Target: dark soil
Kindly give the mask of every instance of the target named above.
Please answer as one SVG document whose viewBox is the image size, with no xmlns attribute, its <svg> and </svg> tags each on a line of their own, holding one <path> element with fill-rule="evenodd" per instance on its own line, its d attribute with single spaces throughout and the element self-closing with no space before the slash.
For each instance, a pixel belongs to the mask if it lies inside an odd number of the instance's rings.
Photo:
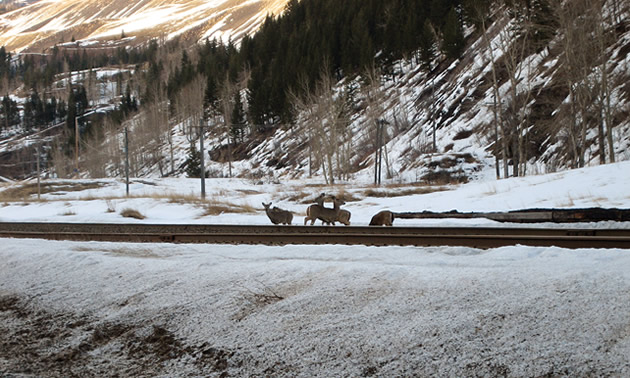
<svg viewBox="0 0 630 378">
<path fill-rule="evenodd" d="M 27 300 L 14 296 L 0 296 L 0 377 L 21 376 L 60 377 L 152 376 L 172 373 L 179 360 L 194 361 L 195 371 L 186 371 L 193 375 L 225 375 L 234 352 L 205 344 L 194 347 L 184 345 L 162 324 L 127 324 L 109 323 L 67 312 L 33 310 Z"/>
</svg>

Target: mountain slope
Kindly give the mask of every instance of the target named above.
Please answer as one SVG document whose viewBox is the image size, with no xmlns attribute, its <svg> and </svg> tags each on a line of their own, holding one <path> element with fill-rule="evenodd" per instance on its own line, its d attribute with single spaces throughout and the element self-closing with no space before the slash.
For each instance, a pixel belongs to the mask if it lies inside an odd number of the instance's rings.
<svg viewBox="0 0 630 378">
<path fill-rule="evenodd" d="M 288 0 L 142 0 L 130 2 L 123 0 L 85 0 L 80 2 L 68 0 L 43 0 L 0 16 L 0 46 L 6 46 L 8 51 L 29 52 L 40 52 L 56 44 L 76 40 L 105 41 L 118 38 L 123 34 L 134 39 L 135 43 L 140 43 L 147 38 L 162 36 L 169 38 L 183 34 L 192 39 L 217 38 L 238 40 L 240 36 L 255 31 L 268 14 L 276 14 L 282 11 Z"/>
</svg>

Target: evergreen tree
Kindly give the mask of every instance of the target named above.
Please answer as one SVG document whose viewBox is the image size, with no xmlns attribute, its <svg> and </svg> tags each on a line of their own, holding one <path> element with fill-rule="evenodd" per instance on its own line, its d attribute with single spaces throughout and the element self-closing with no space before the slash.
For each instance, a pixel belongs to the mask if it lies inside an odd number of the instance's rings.
<svg viewBox="0 0 630 378">
<path fill-rule="evenodd" d="M 5 96 L 2 101 L 0 109 L 0 113 L 1 119 L 0 127 L 7 128 L 16 125 L 20 124 L 20 117 L 18 108 L 17 103 L 7 96 Z"/>
<path fill-rule="evenodd" d="M 188 151 L 188 156 L 185 162 L 184 161 L 185 170 L 187 177 L 192 178 L 201 178 L 201 159 L 199 151 L 196 149 L 195 144 L 191 144 Z M 207 179 L 208 175 L 208 171 L 206 171 L 205 176 Z"/>
<path fill-rule="evenodd" d="M 40 126 L 45 123 L 44 116 L 44 107 L 42 102 L 37 91 L 34 91 L 24 105 L 24 115 L 23 117 L 24 127 L 28 130 L 36 126 Z"/>
<path fill-rule="evenodd" d="M 463 30 L 458 13 L 457 13 L 453 7 L 448 13 L 446 19 L 443 32 L 443 36 L 442 49 L 447 58 L 456 59 L 460 57 L 464 47 L 464 39 Z"/>
<path fill-rule="evenodd" d="M 436 56 L 436 46 L 435 33 L 430 21 L 426 19 L 423 26 L 419 40 L 419 55 L 420 61 L 424 69 L 427 70 L 431 68 L 431 64 Z"/>
</svg>

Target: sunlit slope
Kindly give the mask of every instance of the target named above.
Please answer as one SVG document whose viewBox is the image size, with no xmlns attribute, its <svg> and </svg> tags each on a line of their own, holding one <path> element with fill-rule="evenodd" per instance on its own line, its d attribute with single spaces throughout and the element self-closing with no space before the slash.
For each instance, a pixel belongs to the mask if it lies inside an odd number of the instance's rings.
<svg viewBox="0 0 630 378">
<path fill-rule="evenodd" d="M 280 13 L 289 0 L 140 0 L 136 1 L 114 0 L 44 0 L 0 16 L 0 45 L 6 46 L 9 51 L 22 51 L 39 52 L 56 44 L 74 41 L 97 40 L 101 42 L 120 38 L 123 34 L 139 42 L 149 38 L 161 36 L 168 38 L 184 34 L 191 38 L 203 39 L 207 37 L 237 40 L 244 35 L 257 29 L 267 15 Z"/>
</svg>

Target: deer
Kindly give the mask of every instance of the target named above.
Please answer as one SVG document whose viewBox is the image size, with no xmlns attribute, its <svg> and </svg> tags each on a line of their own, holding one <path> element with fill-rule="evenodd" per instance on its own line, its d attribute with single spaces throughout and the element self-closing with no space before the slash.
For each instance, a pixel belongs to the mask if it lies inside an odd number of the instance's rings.
<svg viewBox="0 0 630 378">
<path fill-rule="evenodd" d="M 316 200 L 317 203 L 309 206 L 306 211 L 307 215 L 304 220 L 304 224 L 305 226 L 310 219 L 312 226 L 318 218 L 322 220 L 323 224 L 330 224 L 334 225 L 336 221 L 339 221 L 340 206 L 346 203 L 341 199 L 336 198 L 335 196 L 331 196 L 333 203 L 333 209 L 323 206 L 325 196 L 323 192 Z"/>
<path fill-rule="evenodd" d="M 388 210 L 383 210 L 374 215 L 371 220 L 369 224 L 371 226 L 379 226 L 383 225 L 388 226 L 392 226 L 396 214 Z"/>
<path fill-rule="evenodd" d="M 351 215 L 350 211 L 344 209 L 340 209 L 336 221 L 338 221 L 346 226 L 350 226 L 350 219 Z M 322 224 L 329 225 L 331 224 L 330 222 L 326 222 L 322 220 Z M 332 224 L 334 224 L 334 220 Z"/>
<path fill-rule="evenodd" d="M 351 214 L 348 210 L 340 209 L 338 217 L 338 221 L 346 226 L 349 226 L 350 224 L 350 220 Z"/>
<path fill-rule="evenodd" d="M 277 207 L 270 208 L 271 202 L 267 204 L 263 202 L 262 204 L 264 207 L 267 215 L 273 224 L 283 224 L 290 225 L 293 218 L 293 214 L 289 211 L 281 209 Z"/>
</svg>

